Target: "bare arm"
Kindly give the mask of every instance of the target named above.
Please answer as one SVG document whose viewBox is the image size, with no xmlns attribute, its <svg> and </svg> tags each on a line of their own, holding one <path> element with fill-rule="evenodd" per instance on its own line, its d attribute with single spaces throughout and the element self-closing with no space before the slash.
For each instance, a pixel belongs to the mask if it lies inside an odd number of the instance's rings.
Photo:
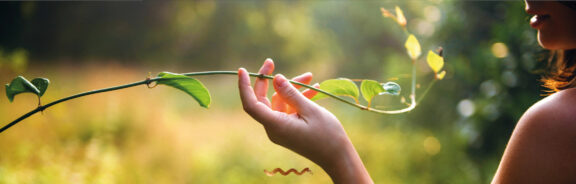
<svg viewBox="0 0 576 184">
<path fill-rule="evenodd" d="M 555 94 L 537 103 L 533 106 L 523 115 L 514 131 L 503 156 L 500 165 L 492 183 L 576 183 L 576 89 L 570 89 Z"/>
<path fill-rule="evenodd" d="M 289 149 L 311 160 L 323 168 L 330 176 L 334 183 L 353 183 L 357 184 L 372 183 L 371 179 L 362 162 L 342 126 L 336 117 L 324 108 L 309 100 L 306 96 L 314 96 L 307 92 L 300 93 L 283 75 L 276 75 L 272 83 L 277 94 L 273 97 L 274 102 L 270 102 L 266 96 L 269 82 L 265 79 L 257 79 L 252 89 L 249 77 L 245 69 L 239 69 L 239 84 L 240 96 L 245 111 L 263 125 L 271 141 Z M 266 60 L 259 73 L 268 75 L 272 73 L 274 66 L 271 60 Z"/>
</svg>

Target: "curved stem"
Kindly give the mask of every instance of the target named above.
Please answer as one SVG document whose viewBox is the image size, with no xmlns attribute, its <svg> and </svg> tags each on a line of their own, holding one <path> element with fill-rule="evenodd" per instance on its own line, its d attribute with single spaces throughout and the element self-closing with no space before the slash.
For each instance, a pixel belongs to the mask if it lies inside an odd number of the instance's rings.
<svg viewBox="0 0 576 184">
<path fill-rule="evenodd" d="M 54 105 L 70 100 L 84 96 L 90 95 L 93 94 L 100 93 L 117 90 L 131 87 L 141 85 L 147 84 L 151 81 L 154 81 L 159 79 L 157 78 L 154 79 L 146 80 L 129 84 L 118 86 L 107 88 L 96 90 L 81 93 L 67 97 L 54 101 L 45 105 L 40 105 L 35 109 L 25 114 L 17 119 L 6 125 L 0 129 L 0 133 L 11 127 L 21 121 L 38 112 L 40 112 Z"/>
<path fill-rule="evenodd" d="M 388 114 L 396 114 L 405 113 L 413 110 L 416 106 L 418 102 L 416 100 L 416 71 L 415 60 L 413 60 L 412 73 L 411 89 L 410 100 L 410 105 L 407 107 L 403 109 L 386 111 L 375 109 L 370 109 L 371 111 L 379 113 Z"/>
<path fill-rule="evenodd" d="M 163 78 L 155 77 L 157 78 L 151 78 L 141 81 L 128 84 L 95 90 L 81 93 L 66 97 L 52 102 L 45 105 L 40 105 L 35 109 L 25 114 L 8 124 L 0 128 L 0 133 L 1 133 L 25 119 L 54 105 L 77 98 L 89 95 L 106 92 L 118 90 L 141 85 L 147 85 L 151 83 L 156 81 L 163 80 Z M 376 109 L 372 109 L 366 106 L 361 105 L 347 100 L 320 89 L 295 81 L 290 80 L 289 82 L 324 94 L 335 99 L 350 105 L 354 106 L 363 110 L 379 113 L 388 114 L 397 114 L 407 112 L 411 110 L 416 106 L 415 97 L 415 66 L 413 69 L 412 92 L 410 97 L 412 102 L 410 106 L 404 109 L 388 111 Z M 236 75 L 239 73 L 236 71 L 208 71 L 204 72 L 182 73 L 182 75 L 191 76 L 216 75 Z M 273 79 L 274 77 L 269 75 L 265 75 L 254 73 L 249 73 L 250 76 L 262 78 Z"/>
</svg>

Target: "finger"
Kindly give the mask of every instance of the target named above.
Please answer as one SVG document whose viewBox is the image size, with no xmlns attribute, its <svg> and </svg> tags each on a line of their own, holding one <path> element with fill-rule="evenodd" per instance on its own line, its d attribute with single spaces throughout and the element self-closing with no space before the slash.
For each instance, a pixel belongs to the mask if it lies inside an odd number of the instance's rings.
<svg viewBox="0 0 576 184">
<path fill-rule="evenodd" d="M 306 116 L 311 115 L 316 113 L 317 109 L 316 105 L 299 92 L 294 86 L 290 85 L 287 79 L 283 75 L 279 74 L 274 77 L 274 87 L 279 96 L 291 107 L 295 109 L 300 115 Z"/>
<path fill-rule="evenodd" d="M 294 81 L 302 83 L 307 85 L 310 84 L 311 81 L 313 76 L 312 73 L 309 72 L 302 74 L 291 79 Z M 302 86 L 295 84 L 291 84 L 298 89 L 300 89 Z"/>
<path fill-rule="evenodd" d="M 289 109 L 289 107 L 280 96 L 276 93 L 275 92 L 271 98 L 271 105 L 272 109 L 278 111 L 282 112 L 286 112 L 288 113 L 287 109 Z M 312 78 L 312 73 L 308 72 L 295 77 L 291 79 L 294 81 L 296 81 L 307 85 L 311 82 Z M 296 84 L 292 84 L 293 86 L 297 88 L 297 89 L 303 87 L 301 86 Z"/>
<path fill-rule="evenodd" d="M 309 99 L 311 99 L 319 92 L 311 89 L 307 89 L 302 92 L 302 94 L 303 96 Z M 285 106 L 285 110 L 282 112 L 286 112 L 287 114 L 291 114 L 296 112 L 296 109 L 291 107 L 284 104 Z M 321 86 L 317 83 L 312 86 L 312 87 L 317 88 L 318 88 Z M 283 102 L 285 103 L 284 100 Z"/>
<path fill-rule="evenodd" d="M 278 112 L 273 111 L 265 104 L 257 100 L 254 91 L 251 86 L 249 77 L 248 73 L 245 69 L 241 68 L 238 71 L 239 82 L 238 80 L 240 97 L 245 111 L 256 120 L 263 124 L 265 126 L 267 126 L 267 123 L 272 122 L 277 115 Z"/>
<path fill-rule="evenodd" d="M 302 93 L 306 98 L 311 99 L 318 93 L 318 91 L 310 89 L 307 89 L 302 92 Z M 317 83 L 312 86 L 312 87 L 317 88 L 319 89 L 320 87 L 321 86 Z"/>
<path fill-rule="evenodd" d="M 278 94 L 279 93 L 274 93 L 271 98 L 271 108 L 276 111 L 282 112 L 286 112 L 287 106 L 287 105 L 284 101 Z"/>
<path fill-rule="evenodd" d="M 254 85 L 254 91 L 258 101 L 262 102 L 269 106 L 271 104 L 270 103 L 267 97 L 268 85 L 268 80 L 264 78 L 257 78 Z M 259 74 L 270 75 L 274 70 L 274 64 L 272 60 L 270 59 L 266 59 L 263 64 L 259 71 Z"/>
<path fill-rule="evenodd" d="M 246 107 L 250 105 L 251 104 L 255 103 L 256 100 L 254 92 L 252 88 L 251 89 L 250 79 L 247 72 L 244 68 L 240 68 L 238 71 L 238 77 L 239 77 L 238 81 L 240 97 L 243 105 Z"/>
</svg>

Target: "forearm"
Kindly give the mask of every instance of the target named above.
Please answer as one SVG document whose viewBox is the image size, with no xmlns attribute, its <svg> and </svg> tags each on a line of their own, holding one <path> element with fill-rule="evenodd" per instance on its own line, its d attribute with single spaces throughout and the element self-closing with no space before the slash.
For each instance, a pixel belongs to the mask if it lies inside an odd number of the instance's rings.
<svg viewBox="0 0 576 184">
<path fill-rule="evenodd" d="M 333 156 L 329 162 L 325 163 L 318 163 L 330 176 L 332 180 L 335 184 L 369 184 L 373 183 L 373 182 L 361 159 L 352 144 L 347 139 L 348 143 L 344 150 L 338 152 L 334 152 Z"/>
</svg>

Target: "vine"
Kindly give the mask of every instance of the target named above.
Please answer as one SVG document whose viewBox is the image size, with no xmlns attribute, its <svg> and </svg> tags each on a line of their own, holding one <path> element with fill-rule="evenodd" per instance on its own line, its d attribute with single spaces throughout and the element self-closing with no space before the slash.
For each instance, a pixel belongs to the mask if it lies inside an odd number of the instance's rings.
<svg viewBox="0 0 576 184">
<path fill-rule="evenodd" d="M 384 110 L 371 107 L 373 98 L 379 95 L 399 95 L 401 91 L 401 86 L 394 82 L 388 82 L 382 83 L 375 80 L 364 79 L 360 80 L 360 87 L 352 80 L 344 78 L 326 80 L 320 83 L 320 87 L 316 88 L 296 81 L 289 82 L 318 92 L 319 93 L 310 100 L 317 100 L 330 97 L 344 103 L 360 109 L 372 112 L 384 114 L 397 114 L 412 111 L 423 96 L 417 102 L 416 97 L 416 64 L 421 55 L 421 48 L 418 39 L 407 31 L 406 26 L 407 22 L 402 11 L 399 7 L 395 7 L 395 15 L 383 8 L 380 8 L 384 17 L 393 19 L 402 27 L 408 36 L 404 45 L 408 55 L 412 62 L 412 72 L 411 89 L 409 97 L 410 101 L 405 108 L 390 110 Z M 193 77 L 197 76 L 214 75 L 237 75 L 238 71 L 207 71 L 203 72 L 181 73 L 161 72 L 155 77 L 148 76 L 145 80 L 127 84 L 85 92 L 62 98 L 43 105 L 40 100 L 46 91 L 50 83 L 49 79 L 43 78 L 35 78 L 31 82 L 22 76 L 15 77 L 9 84 L 6 84 L 6 94 L 10 102 L 13 102 L 15 96 L 22 93 L 32 93 L 37 95 L 38 99 L 38 107 L 25 114 L 4 126 L 0 130 L 1 133 L 25 119 L 54 105 L 81 97 L 99 93 L 109 92 L 142 85 L 146 85 L 149 88 L 153 88 L 159 85 L 164 85 L 176 88 L 186 93 L 192 97 L 203 107 L 208 108 L 211 102 L 210 92 L 201 82 Z M 446 71 L 442 69 L 444 65 L 444 59 L 440 50 L 438 54 L 432 51 L 429 51 L 426 58 L 428 64 L 434 73 L 434 80 L 425 91 L 424 94 L 438 81 L 444 78 Z M 273 79 L 273 76 L 254 73 L 248 73 L 252 77 Z M 361 94 L 367 104 L 363 105 L 358 101 Z M 347 100 L 341 96 L 351 97 L 353 101 Z"/>
<path fill-rule="evenodd" d="M 277 173 L 282 174 L 280 175 L 286 176 L 290 174 L 290 173 L 294 173 L 294 174 L 299 176 L 305 174 L 303 173 L 308 173 L 312 174 L 312 171 L 307 167 L 298 172 L 296 169 L 292 168 L 286 171 L 280 168 L 275 168 L 274 170 L 270 171 L 269 171 L 265 169 L 264 171 L 267 176 L 272 176 L 276 174 Z"/>
</svg>

